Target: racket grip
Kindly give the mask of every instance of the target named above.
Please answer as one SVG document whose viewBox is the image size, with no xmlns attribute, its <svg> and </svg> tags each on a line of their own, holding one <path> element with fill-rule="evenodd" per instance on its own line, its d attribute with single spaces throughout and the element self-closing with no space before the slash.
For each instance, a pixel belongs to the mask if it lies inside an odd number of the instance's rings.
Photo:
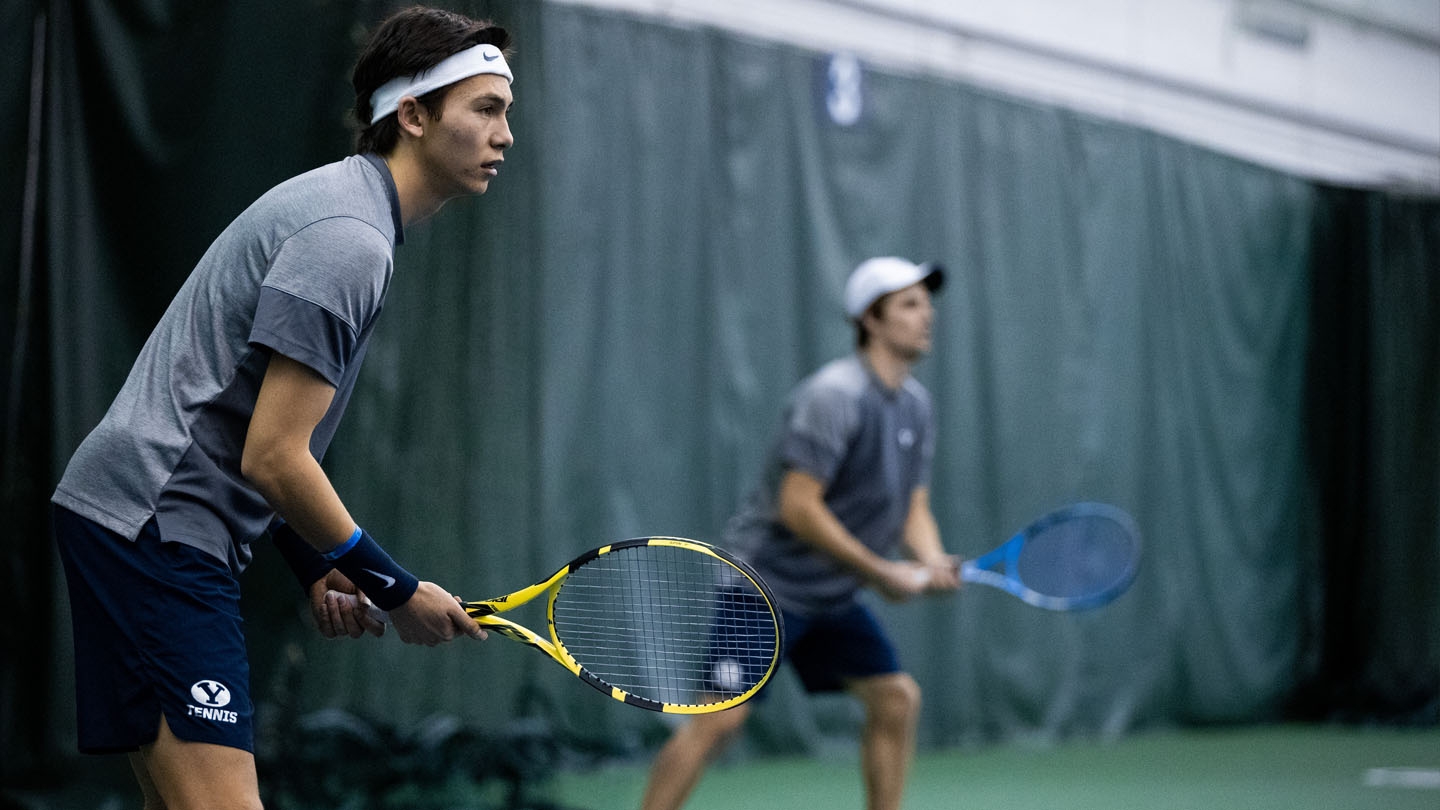
<svg viewBox="0 0 1440 810">
<path fill-rule="evenodd" d="M 353 608 L 358 607 L 358 598 L 353 594 L 332 590 L 327 591 L 324 598 L 328 602 L 332 600 L 343 603 L 347 603 Z M 389 624 L 388 612 L 371 603 L 366 602 L 365 609 L 368 617 L 374 621 L 383 624 Z"/>
</svg>

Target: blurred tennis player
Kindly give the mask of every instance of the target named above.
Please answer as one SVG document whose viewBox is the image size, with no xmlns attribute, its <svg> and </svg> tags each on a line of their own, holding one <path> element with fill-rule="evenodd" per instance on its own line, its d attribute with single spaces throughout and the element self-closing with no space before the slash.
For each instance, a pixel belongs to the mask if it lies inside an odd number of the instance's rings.
<svg viewBox="0 0 1440 810">
<path fill-rule="evenodd" d="M 430 216 L 451 198 L 485 193 L 513 140 L 507 118 L 512 99 L 506 30 L 458 14 L 416 6 L 384 20 L 359 57 L 352 76 L 358 125 L 357 154 L 290 179 L 264 194 L 217 237 L 161 318 L 104 418 L 76 450 L 53 497 L 55 531 L 65 567 L 74 620 L 80 749 L 88 753 L 127 752 L 149 808 L 258 808 L 248 664 L 239 608 L 238 575 L 251 558 L 251 544 L 268 530 L 305 587 L 322 632 L 328 636 L 380 634 L 382 626 L 322 596 L 330 588 L 362 594 L 387 611 L 402 641 L 430 645 L 482 633 L 446 589 L 411 575 L 359 528 L 319 464 L 348 401 L 393 273 L 393 254 L 407 227 Z"/>
<path fill-rule="evenodd" d="M 726 545 L 749 561 L 769 583 L 784 614 L 786 657 L 809 692 L 848 691 L 863 703 L 866 717 L 861 744 L 863 774 L 869 810 L 898 809 L 913 749 L 922 692 L 913 678 L 901 669 L 893 646 L 872 612 L 856 598 L 862 586 L 871 586 L 888 599 L 900 602 L 928 591 L 948 591 L 960 587 L 955 560 L 945 553 L 927 495 L 935 440 L 930 396 L 910 370 L 931 349 L 932 294 L 944 281 L 941 267 L 881 256 L 859 264 L 847 281 L 844 306 L 856 329 L 856 351 L 822 367 L 792 391 L 762 482 L 727 528 Z M 669 810 L 681 806 L 716 753 L 742 728 L 753 703 L 694 718 L 678 729 L 657 755 L 643 800 L 644 810 Z M 909 560 L 891 559 L 902 548 Z"/>
</svg>

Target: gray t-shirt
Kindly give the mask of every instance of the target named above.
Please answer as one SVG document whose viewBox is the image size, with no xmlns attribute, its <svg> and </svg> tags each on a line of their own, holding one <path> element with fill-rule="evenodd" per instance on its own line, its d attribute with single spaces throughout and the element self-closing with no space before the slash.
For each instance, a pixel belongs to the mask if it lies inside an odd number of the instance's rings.
<svg viewBox="0 0 1440 810">
<path fill-rule="evenodd" d="M 374 156 L 354 156 L 292 178 L 270 190 L 234 220 L 210 246 L 155 327 L 110 409 L 72 456 L 52 501 L 133 540 L 153 515 L 164 538 L 194 546 L 226 561 L 237 574 L 250 560 L 249 544 L 267 528 L 274 511 L 240 474 L 240 461 L 251 414 L 272 351 L 308 365 L 337 388 L 333 403 L 312 435 L 311 452 L 321 459 L 333 436 L 349 398 L 393 273 L 393 246 L 403 240 L 395 185 L 383 161 Z"/>
<path fill-rule="evenodd" d="M 792 469 L 806 472 L 826 484 L 824 501 L 846 529 L 875 553 L 888 557 L 897 550 L 913 491 L 929 485 L 935 442 L 932 408 L 928 391 L 911 377 L 899 389 L 891 390 L 878 380 L 858 353 L 829 362 L 797 386 L 786 405 L 780 434 L 769 452 L 762 481 L 727 527 L 725 543 L 759 570 L 784 609 L 808 615 L 843 609 L 852 602 L 862 583 L 856 575 L 785 528 L 778 520 L 778 487 L 785 472 Z"/>
</svg>

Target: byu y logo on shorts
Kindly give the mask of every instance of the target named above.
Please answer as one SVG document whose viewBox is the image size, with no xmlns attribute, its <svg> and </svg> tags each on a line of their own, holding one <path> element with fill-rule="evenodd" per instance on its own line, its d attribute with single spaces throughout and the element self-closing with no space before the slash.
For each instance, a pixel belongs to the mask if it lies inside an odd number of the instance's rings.
<svg viewBox="0 0 1440 810">
<path fill-rule="evenodd" d="M 197 682 L 190 687 L 191 695 L 199 705 L 190 704 L 187 708 L 189 716 L 221 722 L 234 723 L 239 719 L 236 711 L 223 709 L 231 702 L 231 693 L 228 687 L 217 681 L 205 679 Z"/>
</svg>

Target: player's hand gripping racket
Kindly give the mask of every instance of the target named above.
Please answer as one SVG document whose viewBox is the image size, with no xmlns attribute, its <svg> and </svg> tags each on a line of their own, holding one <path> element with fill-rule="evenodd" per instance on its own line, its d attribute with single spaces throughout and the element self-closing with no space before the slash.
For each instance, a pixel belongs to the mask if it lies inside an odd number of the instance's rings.
<svg viewBox="0 0 1440 810">
<path fill-rule="evenodd" d="M 652 537 L 622 541 L 584 553 L 545 580 L 503 596 L 463 604 L 466 610 L 482 627 L 542 651 L 590 685 L 626 704 L 668 713 L 694 714 L 718 711 L 738 705 L 758 693 L 778 664 L 782 640 L 782 623 L 767 586 L 750 567 L 720 548 L 684 538 Z M 495 614 L 508 611 L 545 595 L 549 639 Z M 369 605 L 371 616 L 384 623 L 388 615 Z"/>
<path fill-rule="evenodd" d="M 1059 509 L 1034 521 L 998 547 L 979 558 L 961 563 L 961 579 L 1002 589 L 1032 605 L 1056 611 L 1074 611 L 1095 608 L 1113 601 L 1131 585 L 1138 571 L 1141 549 L 1140 533 L 1132 517 L 1114 506 L 1098 503 L 1079 503 Z"/>
</svg>

